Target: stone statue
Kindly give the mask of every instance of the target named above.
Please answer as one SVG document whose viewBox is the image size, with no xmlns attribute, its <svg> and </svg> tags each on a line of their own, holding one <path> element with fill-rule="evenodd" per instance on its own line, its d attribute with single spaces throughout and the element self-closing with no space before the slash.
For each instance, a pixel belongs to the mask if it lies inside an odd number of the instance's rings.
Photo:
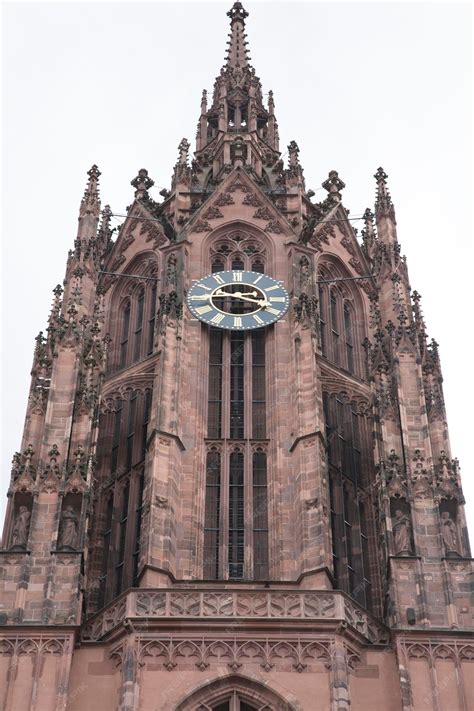
<svg viewBox="0 0 474 711">
<path fill-rule="evenodd" d="M 18 514 L 13 527 L 12 536 L 12 549 L 26 548 L 28 537 L 31 514 L 27 507 L 23 505 L 19 507 Z"/>
<path fill-rule="evenodd" d="M 395 513 L 395 517 L 392 528 L 394 536 L 394 547 L 396 555 L 409 555 L 412 553 L 411 546 L 411 522 L 408 516 L 407 517 L 399 508 Z"/>
<path fill-rule="evenodd" d="M 78 517 L 72 506 L 68 505 L 64 510 L 61 517 L 61 532 L 59 544 L 59 549 L 77 549 L 78 541 Z"/>
<path fill-rule="evenodd" d="M 456 523 L 451 518 L 449 512 L 446 511 L 441 513 L 442 537 L 446 552 L 446 554 L 453 553 L 459 554 Z"/>
</svg>

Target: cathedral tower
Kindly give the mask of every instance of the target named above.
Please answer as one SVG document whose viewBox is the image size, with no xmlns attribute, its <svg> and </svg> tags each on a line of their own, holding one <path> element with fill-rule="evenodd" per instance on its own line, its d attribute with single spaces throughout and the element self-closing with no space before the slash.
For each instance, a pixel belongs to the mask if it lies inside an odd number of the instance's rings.
<svg viewBox="0 0 474 711">
<path fill-rule="evenodd" d="M 169 188 L 158 203 L 148 193 L 154 182 L 143 168 L 131 182 L 135 196 L 118 231 L 111 229 L 111 207 L 100 205 L 98 167 L 92 166 L 80 206 L 77 237 L 68 256 L 63 285 L 56 288 L 46 331 L 37 335 L 23 439 L 13 461 L 1 557 L 3 606 L 0 616 L 0 706 L 10 711 L 82 711 L 100 706 L 103 711 L 252 711 L 308 710 L 467 711 L 474 706 L 474 692 L 468 682 L 474 660 L 470 554 L 458 462 L 450 452 L 437 343 L 428 343 L 419 294 L 411 289 L 406 261 L 400 252 L 394 207 L 382 167 L 375 172 L 375 210 L 367 209 L 360 243 L 342 203 L 343 181 L 333 169 L 322 184 L 328 196 L 317 204 L 306 187 L 297 143 L 289 142 L 287 165 L 282 161 L 273 93 L 264 101 L 262 87 L 248 56 L 245 23 L 248 12 L 236 1 L 230 11 L 229 50 L 210 97 L 203 91 L 194 154 L 186 137 L 181 140 Z"/>
</svg>

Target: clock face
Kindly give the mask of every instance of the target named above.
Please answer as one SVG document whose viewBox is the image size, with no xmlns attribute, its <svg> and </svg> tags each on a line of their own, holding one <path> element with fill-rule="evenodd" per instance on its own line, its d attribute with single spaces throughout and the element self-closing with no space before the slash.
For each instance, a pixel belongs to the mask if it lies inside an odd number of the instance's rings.
<svg viewBox="0 0 474 711">
<path fill-rule="evenodd" d="M 214 273 L 194 282 L 187 296 L 187 304 L 192 314 L 205 323 L 220 328 L 234 330 L 245 330 L 259 328 L 272 324 L 284 315 L 289 305 L 289 295 L 281 283 L 262 273 L 247 271 L 231 270 Z"/>
</svg>

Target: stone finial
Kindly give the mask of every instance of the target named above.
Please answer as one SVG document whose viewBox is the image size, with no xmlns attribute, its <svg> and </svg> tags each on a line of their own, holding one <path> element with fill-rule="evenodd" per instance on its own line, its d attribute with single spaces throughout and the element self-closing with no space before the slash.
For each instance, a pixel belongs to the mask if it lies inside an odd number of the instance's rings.
<svg viewBox="0 0 474 711">
<path fill-rule="evenodd" d="M 335 202 L 340 202 L 342 197 L 340 191 L 345 188 L 345 184 L 339 177 L 337 171 L 333 170 L 329 172 L 328 178 L 322 183 L 322 187 L 329 192 L 328 198 Z"/>
<path fill-rule="evenodd" d="M 204 89 L 202 92 L 201 105 L 201 114 L 205 114 L 207 111 L 207 90 Z"/>
<path fill-rule="evenodd" d="M 242 2 L 236 1 L 231 9 L 227 12 L 227 16 L 231 18 L 231 20 L 237 19 L 241 19 L 243 22 L 247 18 L 249 14 L 243 7 Z"/>
<path fill-rule="evenodd" d="M 140 169 L 137 176 L 131 181 L 131 185 L 136 188 L 135 194 L 135 198 L 139 199 L 147 195 L 147 190 L 154 185 L 154 181 L 148 177 L 148 171 L 145 169 Z"/>
<path fill-rule="evenodd" d="M 369 256 L 373 256 L 372 255 L 373 248 L 376 242 L 376 236 L 374 224 L 374 214 L 368 207 L 364 213 L 363 217 L 364 221 L 364 228 L 361 233 L 362 235 L 362 239 L 366 252 Z"/>
<path fill-rule="evenodd" d="M 293 139 L 288 146 L 289 166 L 291 169 L 299 165 L 299 154 L 300 150 L 297 143 Z"/>
<path fill-rule="evenodd" d="M 180 142 L 178 146 L 179 156 L 178 160 L 178 164 L 182 165 L 186 165 L 188 164 L 190 144 L 186 138 L 183 138 Z"/>
</svg>

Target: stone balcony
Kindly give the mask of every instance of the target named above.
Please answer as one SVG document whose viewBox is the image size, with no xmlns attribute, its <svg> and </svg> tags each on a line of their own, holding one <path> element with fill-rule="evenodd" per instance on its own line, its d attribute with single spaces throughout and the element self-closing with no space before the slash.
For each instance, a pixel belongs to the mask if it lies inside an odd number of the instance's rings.
<svg viewBox="0 0 474 711">
<path fill-rule="evenodd" d="M 306 630 L 328 632 L 345 631 L 364 644 L 385 645 L 389 640 L 389 633 L 386 627 L 378 622 L 346 595 L 337 591 L 286 591 L 281 589 L 260 591 L 253 589 L 225 590 L 205 589 L 179 590 L 155 589 L 129 590 L 87 621 L 82 627 L 81 638 L 83 643 L 117 639 L 125 629 L 169 630 L 188 628 L 199 629 L 202 622 L 207 629 L 225 627 L 227 631 L 258 626 L 260 630 L 277 628 Z"/>
</svg>

